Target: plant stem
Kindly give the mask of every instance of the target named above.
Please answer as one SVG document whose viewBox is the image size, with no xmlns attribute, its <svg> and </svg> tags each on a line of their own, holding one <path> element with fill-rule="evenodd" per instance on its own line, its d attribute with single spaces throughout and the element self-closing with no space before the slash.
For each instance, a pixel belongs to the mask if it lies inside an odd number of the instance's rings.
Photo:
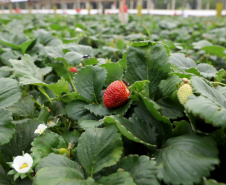
<svg viewBox="0 0 226 185">
<path fill-rule="evenodd" d="M 71 122 L 72 121 L 69 121 L 68 130 L 69 131 L 70 130 Z"/>
<path fill-rule="evenodd" d="M 211 82 L 209 83 L 219 84 L 225 86 L 226 86 L 226 84 L 219 82 Z"/>
<path fill-rule="evenodd" d="M 32 177 L 28 172 L 27 175 L 32 182 L 33 180 L 33 178 Z"/>
<path fill-rule="evenodd" d="M 42 110 L 42 105 L 38 102 L 32 97 L 32 99 Z"/>
<path fill-rule="evenodd" d="M 74 85 L 71 77 L 68 70 L 67 69 L 67 73 L 71 84 L 75 92 L 77 92 L 77 91 Z"/>
<path fill-rule="evenodd" d="M 92 166 L 90 174 L 91 177 L 93 177 L 93 166 Z"/>
<path fill-rule="evenodd" d="M 151 40 L 151 36 L 150 32 L 147 27 L 143 24 L 141 24 L 145 29 L 147 31 L 149 38 L 150 42 Z"/>
<path fill-rule="evenodd" d="M 64 62 L 64 66 L 67 72 L 68 77 L 71 84 L 75 92 L 77 92 L 77 91 L 74 85 L 71 77 L 68 69 L 69 67 L 68 63 L 65 61 Z"/>
<path fill-rule="evenodd" d="M 39 91 L 43 93 L 44 97 L 45 95 L 46 97 L 50 102 L 52 105 L 52 100 L 51 99 L 48 95 L 44 90 L 45 89 L 43 89 L 39 87 L 38 86 Z"/>
</svg>

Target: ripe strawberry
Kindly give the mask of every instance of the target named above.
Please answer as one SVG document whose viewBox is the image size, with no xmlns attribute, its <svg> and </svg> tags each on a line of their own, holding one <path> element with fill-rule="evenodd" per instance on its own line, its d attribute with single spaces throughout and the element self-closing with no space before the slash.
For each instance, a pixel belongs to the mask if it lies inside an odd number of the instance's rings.
<svg viewBox="0 0 226 185">
<path fill-rule="evenodd" d="M 104 105 L 108 108 L 114 108 L 118 107 L 122 105 L 128 100 L 130 93 L 125 84 L 121 81 L 114 81 L 108 86 L 104 93 L 103 98 Z"/>
<path fill-rule="evenodd" d="M 184 105 L 188 99 L 188 95 L 189 97 L 193 92 L 193 90 L 190 84 L 189 85 L 189 80 L 185 78 L 182 79 L 184 82 L 180 87 L 177 93 L 178 98 L 181 104 Z"/>
<path fill-rule="evenodd" d="M 77 73 L 77 68 L 75 67 L 70 67 L 70 71 L 74 73 Z"/>
</svg>

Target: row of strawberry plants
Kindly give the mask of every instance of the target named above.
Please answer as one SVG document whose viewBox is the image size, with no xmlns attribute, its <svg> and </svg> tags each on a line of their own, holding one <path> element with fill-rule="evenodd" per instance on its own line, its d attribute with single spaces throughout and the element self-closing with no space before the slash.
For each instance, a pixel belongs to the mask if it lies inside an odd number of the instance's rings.
<svg viewBox="0 0 226 185">
<path fill-rule="evenodd" d="M 1 42 L 4 46 L 13 48 L 13 52 L 20 50 L 26 52 L 40 47 L 46 53 L 37 55 L 25 54 L 19 59 L 11 58 L 8 66 L 0 67 L 5 77 L 0 79 L 0 144 L 1 148 L 0 157 L 0 182 L 5 185 L 12 184 L 35 184 L 39 185 L 72 184 L 139 184 L 221 184 L 212 179 L 223 181 L 223 176 L 219 173 L 224 171 L 225 135 L 226 89 L 221 82 L 225 71 L 216 69 L 208 64 L 197 64 L 191 59 L 180 53 L 172 53 L 167 45 L 159 42 L 135 42 L 130 45 L 119 61 L 115 62 L 93 57 L 93 48 L 84 45 L 58 43 L 58 46 L 45 46 L 41 39 L 42 34 L 37 38 L 31 39 L 17 48 L 6 42 Z M 119 93 L 127 93 L 125 103 L 121 98 L 125 96 Z M 48 42 L 55 42 L 56 38 L 52 37 Z M 76 70 L 69 70 L 71 66 L 75 66 Z M 109 91 L 104 91 L 108 88 L 114 88 Z M 117 101 L 123 102 L 117 105 Z M 128 99 L 128 89 L 130 95 Z"/>
</svg>

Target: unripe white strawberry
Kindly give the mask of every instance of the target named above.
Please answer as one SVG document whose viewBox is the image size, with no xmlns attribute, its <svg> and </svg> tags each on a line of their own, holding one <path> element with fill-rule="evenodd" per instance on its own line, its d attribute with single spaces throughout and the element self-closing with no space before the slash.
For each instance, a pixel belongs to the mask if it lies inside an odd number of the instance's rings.
<svg viewBox="0 0 226 185">
<path fill-rule="evenodd" d="M 193 92 L 193 90 L 190 84 L 189 85 L 189 80 L 185 78 L 186 79 L 182 79 L 184 82 L 180 87 L 177 93 L 178 98 L 181 104 L 184 105 L 188 99 L 188 95 L 189 97 Z"/>
</svg>

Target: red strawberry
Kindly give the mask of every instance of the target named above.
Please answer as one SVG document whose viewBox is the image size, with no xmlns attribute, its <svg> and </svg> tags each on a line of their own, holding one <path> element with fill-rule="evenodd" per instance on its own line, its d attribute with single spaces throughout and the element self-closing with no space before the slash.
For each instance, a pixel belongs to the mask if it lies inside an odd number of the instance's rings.
<svg viewBox="0 0 226 185">
<path fill-rule="evenodd" d="M 130 93 L 125 84 L 121 81 L 114 81 L 108 86 L 104 93 L 103 98 L 104 105 L 108 108 L 114 108 L 118 107 L 122 105 L 128 100 Z"/>
<path fill-rule="evenodd" d="M 77 73 L 77 68 L 75 67 L 70 67 L 70 71 L 76 73 Z"/>
</svg>

